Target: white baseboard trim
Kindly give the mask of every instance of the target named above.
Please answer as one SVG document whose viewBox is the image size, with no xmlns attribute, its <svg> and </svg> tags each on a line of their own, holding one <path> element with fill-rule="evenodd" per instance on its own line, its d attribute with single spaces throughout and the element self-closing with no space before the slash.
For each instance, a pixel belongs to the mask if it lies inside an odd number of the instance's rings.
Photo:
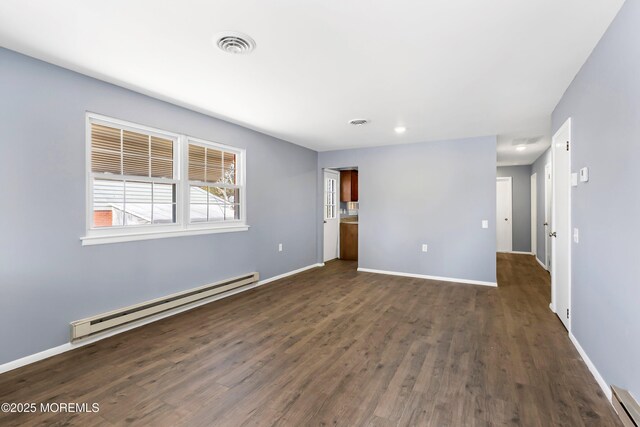
<svg viewBox="0 0 640 427">
<path fill-rule="evenodd" d="M 129 324 L 82 340 L 74 343 L 69 342 L 40 352 L 17 359 L 0 365 L 0 374 L 28 365 L 68 351 L 88 345 L 101 340 L 127 331 L 198 307 L 227 297 L 259 287 L 280 279 L 297 274 L 310 269 L 324 266 L 324 263 L 317 263 L 263 280 L 239 289 L 232 290 L 228 292 L 213 296 L 209 298 L 167 311 Z"/>
<path fill-rule="evenodd" d="M 535 259 L 540 265 L 541 266 L 546 270 L 547 270 L 547 268 L 545 264 L 541 261 L 540 261 L 538 257 L 536 255 Z"/>
<path fill-rule="evenodd" d="M 534 255 L 533 252 L 517 251 L 498 251 L 496 252 L 500 253 L 517 254 L 530 255 Z"/>
<path fill-rule="evenodd" d="M 598 371 L 597 369 L 584 350 L 579 343 L 576 337 L 569 331 L 569 337 L 571 341 L 575 347 L 595 379 L 610 403 L 612 399 L 612 391 Z"/>
<path fill-rule="evenodd" d="M 322 267 L 326 264 L 322 263 L 317 263 L 307 266 L 303 267 L 299 269 L 295 270 L 272 277 L 258 282 L 258 286 L 260 286 L 280 279 L 297 274 L 310 269 L 320 267 Z"/>
<path fill-rule="evenodd" d="M 357 271 L 362 272 L 366 272 L 380 274 L 399 276 L 439 281 L 443 281 L 467 284 L 480 285 L 486 286 L 497 287 L 497 283 L 495 282 L 478 281 L 476 280 L 462 279 L 446 277 L 434 276 L 419 274 L 399 272 L 379 270 L 375 269 L 363 268 L 358 267 Z"/>
</svg>

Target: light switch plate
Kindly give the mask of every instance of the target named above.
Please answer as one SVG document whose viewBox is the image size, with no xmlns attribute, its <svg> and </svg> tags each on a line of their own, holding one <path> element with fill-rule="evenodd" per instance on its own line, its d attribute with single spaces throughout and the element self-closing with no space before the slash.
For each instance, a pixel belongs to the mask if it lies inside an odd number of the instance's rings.
<svg viewBox="0 0 640 427">
<path fill-rule="evenodd" d="M 582 169 L 581 167 L 579 174 L 580 182 L 588 182 L 589 178 L 589 171 L 587 167 L 583 167 Z"/>
<path fill-rule="evenodd" d="M 573 231 L 573 237 L 574 243 L 579 243 L 579 230 L 578 228 L 574 228 Z"/>
<path fill-rule="evenodd" d="M 482 220 L 482 228 L 484 229 L 488 229 L 488 220 Z"/>
<path fill-rule="evenodd" d="M 428 250 L 428 245 L 426 244 L 422 244 L 422 252 L 427 252 Z"/>
<path fill-rule="evenodd" d="M 577 187 L 578 183 L 578 173 L 572 173 L 571 176 L 571 186 L 573 187 Z"/>
<path fill-rule="evenodd" d="M 278 251 L 281 252 L 283 251 L 283 244 L 281 243 L 279 243 L 278 247 Z"/>
</svg>

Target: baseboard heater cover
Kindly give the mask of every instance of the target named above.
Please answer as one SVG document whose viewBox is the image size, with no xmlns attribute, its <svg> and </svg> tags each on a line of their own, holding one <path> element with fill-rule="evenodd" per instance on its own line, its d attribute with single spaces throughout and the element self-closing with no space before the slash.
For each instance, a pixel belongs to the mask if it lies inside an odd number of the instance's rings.
<svg viewBox="0 0 640 427">
<path fill-rule="evenodd" d="M 76 341 L 114 328 L 123 326 L 138 320 L 187 305 L 195 303 L 216 295 L 259 282 L 259 275 L 256 271 L 245 275 L 228 279 L 215 283 L 144 302 L 83 319 L 71 322 L 71 340 Z"/>
<path fill-rule="evenodd" d="M 622 422 L 625 427 L 636 427 L 640 426 L 640 406 L 638 403 L 628 391 L 615 386 L 611 386 L 612 394 L 612 404 Z"/>
</svg>

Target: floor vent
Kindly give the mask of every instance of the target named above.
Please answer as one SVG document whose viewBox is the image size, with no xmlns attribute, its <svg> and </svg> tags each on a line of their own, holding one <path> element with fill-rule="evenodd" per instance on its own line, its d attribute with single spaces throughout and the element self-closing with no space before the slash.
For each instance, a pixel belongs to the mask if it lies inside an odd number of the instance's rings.
<svg viewBox="0 0 640 427">
<path fill-rule="evenodd" d="M 611 386 L 612 394 L 612 402 L 615 409 L 622 422 L 625 427 L 636 427 L 640 426 L 640 405 L 627 390 L 621 389 L 615 386 Z"/>
<path fill-rule="evenodd" d="M 201 301 L 219 294 L 258 282 L 259 274 L 256 272 L 229 279 L 167 296 L 87 318 L 80 320 L 71 323 L 71 339 L 74 341 L 91 336 L 97 333 L 106 331 L 154 315 Z"/>
</svg>

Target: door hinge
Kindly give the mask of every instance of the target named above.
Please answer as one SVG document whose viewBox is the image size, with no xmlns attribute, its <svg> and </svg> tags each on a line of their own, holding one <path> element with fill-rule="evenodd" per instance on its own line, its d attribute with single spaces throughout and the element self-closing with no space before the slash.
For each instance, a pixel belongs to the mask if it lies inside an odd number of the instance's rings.
<svg viewBox="0 0 640 427">
<path fill-rule="evenodd" d="M 570 313 L 569 309 L 567 307 L 567 312 L 566 313 L 567 319 L 569 319 Z"/>
<path fill-rule="evenodd" d="M 566 151 L 569 151 L 570 147 L 570 145 L 569 141 L 566 141 Z"/>
</svg>

